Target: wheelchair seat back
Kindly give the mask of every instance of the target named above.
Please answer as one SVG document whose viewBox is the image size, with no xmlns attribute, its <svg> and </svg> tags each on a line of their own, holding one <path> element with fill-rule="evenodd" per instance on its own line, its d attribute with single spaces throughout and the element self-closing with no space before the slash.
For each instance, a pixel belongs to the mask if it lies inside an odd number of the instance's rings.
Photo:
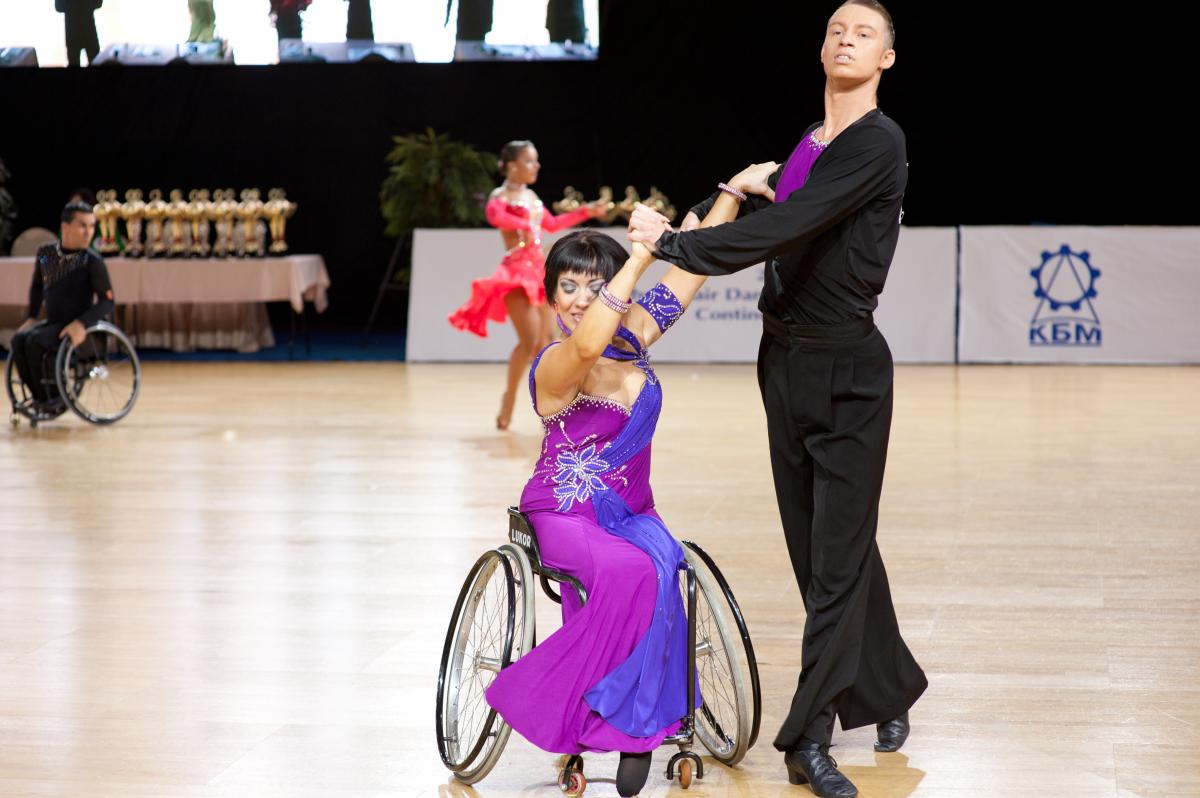
<svg viewBox="0 0 1200 798">
<path fill-rule="evenodd" d="M 541 565 L 540 551 L 536 534 L 528 520 L 516 507 L 510 507 L 508 511 L 509 517 L 509 540 L 524 550 L 535 567 Z"/>
<path fill-rule="evenodd" d="M 580 607 L 586 602 L 587 592 L 581 582 L 575 577 L 546 566 L 542 561 L 537 536 L 527 517 L 515 507 L 510 507 L 508 511 L 509 519 L 509 541 L 521 548 L 529 559 L 533 573 L 539 577 L 544 591 L 548 597 L 556 603 L 561 603 L 561 597 L 550 588 L 549 580 L 569 584 L 574 590 L 579 599 Z"/>
</svg>

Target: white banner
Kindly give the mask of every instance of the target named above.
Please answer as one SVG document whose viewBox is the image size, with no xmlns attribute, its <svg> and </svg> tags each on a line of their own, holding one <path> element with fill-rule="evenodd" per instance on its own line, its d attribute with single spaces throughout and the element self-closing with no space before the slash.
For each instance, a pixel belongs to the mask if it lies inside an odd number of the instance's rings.
<svg viewBox="0 0 1200 798">
<path fill-rule="evenodd" d="M 1200 363 L 1200 323 L 1197 319 L 1197 304 L 1200 300 L 1200 228 L 1136 227 L 962 227 L 960 359 L 964 362 L 1071 363 Z"/>
<path fill-rule="evenodd" d="M 491 273 L 504 255 L 500 235 L 496 230 L 417 230 L 414 237 L 407 347 L 408 361 L 505 361 L 516 339 L 511 324 L 489 324 L 487 339 L 455 330 L 446 317 L 469 297 L 471 280 Z M 956 235 L 955 228 L 904 228 L 876 318 L 898 362 L 954 362 Z M 763 282 L 763 266 L 759 265 L 730 276 L 710 279 L 679 323 L 654 348 L 654 360 L 662 362 L 754 362 L 761 336 L 761 315 L 756 309 Z M 668 266 L 658 262 L 640 287 L 651 288 Z M 604 231 L 626 245 L 625 228 L 609 228 Z M 543 236 L 545 252 L 564 233 Z"/>
</svg>

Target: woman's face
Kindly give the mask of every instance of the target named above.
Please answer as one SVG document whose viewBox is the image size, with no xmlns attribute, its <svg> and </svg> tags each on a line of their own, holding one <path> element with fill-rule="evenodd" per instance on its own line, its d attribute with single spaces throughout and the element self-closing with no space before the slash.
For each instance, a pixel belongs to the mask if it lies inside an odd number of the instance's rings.
<svg viewBox="0 0 1200 798">
<path fill-rule="evenodd" d="M 606 283 L 605 278 L 592 275 L 587 275 L 576 272 L 563 272 L 559 275 L 554 300 L 556 309 L 564 324 L 568 329 L 573 331 L 579 323 L 584 313 L 597 298 L 601 289 Z"/>
<path fill-rule="evenodd" d="M 506 176 L 509 181 L 530 185 L 536 182 L 540 168 L 537 150 L 533 147 L 526 147 L 520 151 L 514 160 L 507 163 L 506 168 Z"/>
</svg>

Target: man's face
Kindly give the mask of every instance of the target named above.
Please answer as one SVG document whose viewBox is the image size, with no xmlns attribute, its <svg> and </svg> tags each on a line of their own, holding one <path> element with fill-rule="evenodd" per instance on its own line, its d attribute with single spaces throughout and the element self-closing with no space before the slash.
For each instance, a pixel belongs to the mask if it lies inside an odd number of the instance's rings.
<svg viewBox="0 0 1200 798">
<path fill-rule="evenodd" d="M 63 247 L 70 249 L 82 249 L 88 246 L 94 236 L 96 221 L 94 214 L 88 213 L 76 212 L 71 222 L 63 222 L 61 229 Z"/>
<path fill-rule="evenodd" d="M 862 82 L 870 79 L 882 69 L 890 68 L 895 58 L 895 51 L 887 47 L 886 21 L 878 12 L 860 5 L 845 5 L 838 9 L 829 21 L 824 42 L 821 51 L 821 60 L 828 77 L 852 83 Z"/>
</svg>

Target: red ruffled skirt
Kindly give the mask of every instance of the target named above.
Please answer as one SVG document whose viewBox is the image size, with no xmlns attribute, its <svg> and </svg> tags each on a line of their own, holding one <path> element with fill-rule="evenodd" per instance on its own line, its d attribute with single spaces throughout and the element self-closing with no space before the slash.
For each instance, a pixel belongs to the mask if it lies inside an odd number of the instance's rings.
<svg viewBox="0 0 1200 798">
<path fill-rule="evenodd" d="M 544 304 L 546 300 L 544 285 L 544 257 L 540 246 L 528 245 L 510 250 L 492 275 L 472 281 L 471 298 L 448 317 L 450 322 L 455 328 L 473 333 L 481 337 L 487 337 L 486 321 L 503 322 L 507 320 L 507 310 L 503 299 L 511 292 L 517 290 L 524 292 L 532 305 Z"/>
</svg>

